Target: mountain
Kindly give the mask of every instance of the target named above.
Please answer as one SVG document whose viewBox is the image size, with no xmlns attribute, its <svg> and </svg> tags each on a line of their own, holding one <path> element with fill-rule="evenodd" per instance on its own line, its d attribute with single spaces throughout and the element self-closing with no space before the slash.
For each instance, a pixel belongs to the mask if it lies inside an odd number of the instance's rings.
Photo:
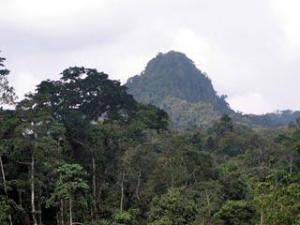
<svg viewBox="0 0 300 225">
<path fill-rule="evenodd" d="M 224 96 L 218 96 L 214 89 L 211 81 L 206 74 L 197 69 L 193 62 L 185 54 L 173 51 L 166 53 L 159 53 L 156 57 L 149 61 L 144 71 L 139 75 L 130 78 L 127 82 L 128 92 L 133 95 L 136 100 L 143 103 L 156 105 L 168 112 L 174 127 L 206 126 L 218 119 L 224 113 L 230 114 L 233 112 L 225 100 Z"/>
<path fill-rule="evenodd" d="M 160 53 L 155 57 L 149 61 L 144 70 L 141 74 L 128 79 L 126 85 L 130 94 L 138 101 L 142 103 L 151 104 L 159 107 L 167 112 L 171 119 L 173 127 L 178 128 L 207 127 L 220 118 L 222 114 L 227 114 L 234 118 L 239 123 L 253 126 L 264 126 L 271 127 L 285 125 L 294 120 L 300 114 L 290 111 L 286 111 L 275 113 L 271 113 L 263 115 L 244 115 L 234 112 L 226 101 L 226 96 L 219 96 L 215 90 L 211 81 L 206 74 L 197 68 L 191 59 L 181 52 L 171 51 L 166 53 Z"/>
</svg>

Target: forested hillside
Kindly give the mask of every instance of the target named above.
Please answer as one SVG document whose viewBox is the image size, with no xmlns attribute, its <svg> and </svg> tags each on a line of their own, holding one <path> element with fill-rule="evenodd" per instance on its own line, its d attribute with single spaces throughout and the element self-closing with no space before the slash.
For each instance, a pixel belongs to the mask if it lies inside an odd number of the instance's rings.
<svg viewBox="0 0 300 225">
<path fill-rule="evenodd" d="M 211 80 L 202 72 L 196 68 L 193 62 L 182 53 L 171 51 L 164 54 L 160 53 L 154 58 L 150 60 L 142 74 L 133 77 L 129 79 L 126 85 L 128 88 L 128 92 L 133 95 L 136 100 L 142 103 L 151 104 L 155 105 L 168 112 L 171 118 L 173 127 L 184 128 L 188 127 L 192 124 L 200 126 L 205 126 L 211 124 L 219 118 L 224 113 L 230 113 L 234 112 L 230 109 L 223 96 L 218 96 L 212 85 Z M 186 108 L 189 108 L 189 113 L 186 113 Z"/>
<path fill-rule="evenodd" d="M 268 113 L 261 115 L 256 115 L 252 114 L 248 115 L 237 115 L 236 117 L 248 124 L 252 124 L 252 126 L 257 126 L 259 125 L 267 127 L 277 127 L 287 125 L 292 122 L 296 121 L 297 118 L 300 117 L 300 111 L 284 110 L 283 111 L 279 111 L 272 113 Z"/>
<path fill-rule="evenodd" d="M 253 127 L 257 126 L 268 127 L 275 127 L 287 125 L 291 122 L 294 122 L 296 118 L 300 116 L 300 112 L 294 112 L 289 110 L 273 113 L 269 113 L 262 115 L 253 115 L 241 114 L 232 110 L 226 100 L 226 96 L 223 95 L 219 96 L 213 87 L 212 82 L 205 73 L 196 68 L 192 60 L 182 53 L 173 51 L 165 53 L 160 53 L 148 62 L 144 71 L 140 74 L 128 79 L 127 83 L 128 91 L 139 102 L 147 104 L 152 104 L 164 110 L 169 114 L 172 128 L 189 129 L 192 127 L 208 127 L 218 120 L 224 114 L 230 115 L 236 122 Z"/>
<path fill-rule="evenodd" d="M 167 102 L 177 101 L 175 97 L 185 101 L 179 110 L 189 110 L 201 108 L 214 113 L 216 109 L 220 110 L 218 115 L 210 114 L 216 118 L 209 128 L 192 127 L 187 131 L 180 132 L 169 128 L 170 119 L 166 112 L 152 105 L 143 104 L 136 101 L 119 82 L 108 79 L 108 75 L 93 69 L 78 67 L 70 67 L 63 71 L 59 80 L 44 80 L 23 100 L 16 102 L 14 91 L 7 82 L 8 71 L 3 64 L 5 59 L 1 58 L 0 82 L 1 104 L 11 104 L 17 106 L 11 110 L 0 109 L 0 162 L 1 172 L 0 201 L 0 225 L 195 225 L 300 225 L 300 119 L 284 128 L 254 130 L 248 126 L 243 126 L 224 113 L 230 110 L 222 97 L 218 97 L 212 88 L 210 80 L 204 76 L 195 79 L 203 79 L 204 86 L 186 87 L 191 90 L 184 94 L 169 92 L 169 87 L 156 89 Z M 146 68 L 145 77 L 156 76 L 151 61 Z M 208 94 L 200 100 L 192 91 L 193 87 Z M 159 100 L 152 96 L 149 90 L 137 89 L 145 94 L 153 103 Z M 193 101 L 197 104 L 191 107 L 188 101 Z M 153 89 L 158 84 L 149 82 Z M 169 98 L 167 93 L 172 93 L 174 98 Z M 181 72 L 174 76 L 185 75 Z M 191 72 L 198 74 L 195 68 Z M 193 65 L 188 60 L 186 65 Z M 181 67 L 174 67 L 180 71 Z M 158 56 L 157 60 L 164 56 Z"/>
</svg>

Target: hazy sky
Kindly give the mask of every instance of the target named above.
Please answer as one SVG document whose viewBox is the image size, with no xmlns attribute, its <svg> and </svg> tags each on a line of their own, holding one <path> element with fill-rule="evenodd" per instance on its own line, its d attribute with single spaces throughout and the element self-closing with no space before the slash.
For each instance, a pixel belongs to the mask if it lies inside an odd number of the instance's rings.
<svg viewBox="0 0 300 225">
<path fill-rule="evenodd" d="M 249 113 L 262 113 L 279 109 L 300 109 L 300 0 L 131 0 L 0 0 L 0 43 L 1 55 L 7 58 L 7 66 L 11 71 L 11 82 L 20 96 L 31 90 L 42 80 L 47 78 L 56 79 L 64 68 L 75 65 L 89 66 L 110 74 L 110 78 L 120 80 L 124 83 L 130 76 L 141 73 L 147 62 L 159 52 L 174 50 L 183 52 L 194 61 L 198 68 L 207 73 L 212 80 L 215 88 L 219 94 L 227 94 L 230 105 L 236 110 Z"/>
</svg>

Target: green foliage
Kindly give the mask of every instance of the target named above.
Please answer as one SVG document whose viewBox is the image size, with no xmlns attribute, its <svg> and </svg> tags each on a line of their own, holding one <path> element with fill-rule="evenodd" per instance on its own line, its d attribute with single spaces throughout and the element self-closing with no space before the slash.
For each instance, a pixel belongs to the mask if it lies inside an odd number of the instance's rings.
<svg viewBox="0 0 300 225">
<path fill-rule="evenodd" d="M 58 200 L 63 199 L 68 199 L 72 198 L 78 193 L 83 193 L 90 189 L 87 183 L 84 178 L 86 174 L 81 166 L 77 164 L 63 164 L 57 169 L 57 173 L 60 174 L 60 178 L 56 183 L 54 191 L 48 201 L 48 206 L 54 205 Z"/>
<path fill-rule="evenodd" d="M 211 224 L 213 219 L 213 215 L 220 209 L 224 200 L 223 193 L 223 188 L 222 184 L 218 181 L 217 181 L 209 180 L 211 181 L 207 181 L 199 182 L 194 184 L 187 190 L 186 195 L 189 198 L 194 200 L 197 206 L 197 213 L 196 218 L 193 224 Z"/>
<path fill-rule="evenodd" d="M 160 197 L 156 197 L 153 199 L 149 213 L 149 218 L 151 225 L 156 224 L 154 225 L 163 224 L 178 225 L 189 224 L 193 222 L 196 218 L 197 212 L 197 207 L 195 202 L 191 199 L 187 198 L 184 194 L 185 190 L 181 188 L 174 188 L 168 190 L 168 192 Z"/>
<path fill-rule="evenodd" d="M 162 109 L 166 111 L 169 115 L 172 122 L 170 127 L 177 129 L 183 129 L 190 130 L 197 127 L 207 127 L 211 126 L 214 122 L 218 120 L 221 114 L 215 110 L 212 104 L 204 102 L 195 103 L 191 103 L 185 100 L 171 96 L 167 96 L 161 99 L 161 102 L 157 106 Z"/>
<path fill-rule="evenodd" d="M 123 119 L 127 119 L 135 105 L 136 104 L 131 95 L 127 95 L 125 87 L 120 85 L 119 81 L 113 81 L 108 79 L 108 75 L 104 73 L 100 73 L 94 69 L 89 69 L 81 67 L 70 67 L 62 72 L 61 85 L 59 93 L 59 97 L 65 99 L 60 105 L 65 109 L 63 110 L 77 109 L 90 119 L 93 120 L 98 120 L 100 116 L 104 118 Z"/>
<path fill-rule="evenodd" d="M 16 94 L 15 96 L 14 88 L 10 86 L 7 77 L 10 72 L 9 70 L 5 68 L 4 62 L 6 59 L 2 57 L 0 57 L 0 106 L 3 104 L 9 104 L 7 105 L 14 104 L 14 103 L 16 99 Z"/>
<path fill-rule="evenodd" d="M 294 183 L 290 181 L 286 183 L 281 183 L 277 184 L 270 181 L 263 182 L 255 183 L 255 192 L 254 201 L 257 206 L 264 221 L 269 224 L 276 224 L 291 225 L 295 223 L 299 218 L 300 196 L 300 187 L 299 183 Z"/>
<path fill-rule="evenodd" d="M 256 214 L 256 210 L 254 206 L 245 201 L 226 201 L 218 213 L 215 214 L 215 219 L 217 222 L 217 224 L 228 225 L 253 225 L 255 224 Z"/>
<path fill-rule="evenodd" d="M 128 225 L 132 224 L 133 217 L 132 216 L 129 212 L 125 211 L 118 211 L 118 213 L 117 211 L 113 217 L 114 223 L 117 225 Z"/>
<path fill-rule="evenodd" d="M 241 176 L 241 175 L 236 173 L 232 173 L 222 178 L 222 183 L 224 187 L 224 198 L 227 200 L 241 200 L 246 199 L 249 195 L 249 188 L 246 182 Z"/>
<path fill-rule="evenodd" d="M 9 225 L 9 221 L 8 216 L 11 210 L 11 208 L 6 198 L 2 196 L 0 196 L 0 224 L 3 225 Z"/>
</svg>

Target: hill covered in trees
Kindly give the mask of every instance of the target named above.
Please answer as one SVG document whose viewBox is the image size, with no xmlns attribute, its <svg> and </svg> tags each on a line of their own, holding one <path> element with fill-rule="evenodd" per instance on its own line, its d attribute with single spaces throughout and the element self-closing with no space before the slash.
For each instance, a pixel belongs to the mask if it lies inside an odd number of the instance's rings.
<svg viewBox="0 0 300 225">
<path fill-rule="evenodd" d="M 59 80 L 46 80 L 41 82 L 32 93 L 27 95 L 25 99 L 16 102 L 14 91 L 7 81 L 8 71 L 4 66 L 4 59 L 0 58 L 0 104 L 12 104 L 16 106 L 13 110 L 0 109 L 0 225 L 181 225 L 300 225 L 300 119 L 286 127 L 274 129 L 254 129 L 236 122 L 228 115 L 219 116 L 208 128 L 200 128 L 196 126 L 192 129 L 177 131 L 169 128 L 169 118 L 166 112 L 152 105 L 143 104 L 136 101 L 119 82 L 108 79 L 108 75 L 93 69 L 81 67 L 71 67 L 64 70 Z M 204 76 L 207 87 L 197 86 L 198 90 L 212 94 L 200 99 L 192 93 L 176 93 L 176 98 L 181 98 L 187 102 L 185 111 L 198 106 L 188 104 L 209 105 L 211 112 L 231 110 L 213 91 L 210 81 Z"/>
<path fill-rule="evenodd" d="M 276 113 L 270 113 L 263 115 L 244 115 L 234 112 L 226 101 L 226 96 L 219 96 L 214 89 L 211 81 L 206 74 L 199 70 L 187 56 L 179 52 L 171 51 L 164 54 L 160 53 L 154 58 L 149 61 L 145 69 L 142 73 L 131 78 L 127 82 L 128 92 L 133 95 L 136 100 L 142 103 L 148 104 L 152 104 L 168 112 L 172 122 L 172 126 L 176 128 L 206 127 L 210 126 L 224 114 L 232 116 L 237 122 L 251 126 L 256 126 L 275 127 L 285 125 L 294 121 L 300 114 L 300 112 L 284 111 Z"/>
<path fill-rule="evenodd" d="M 154 59 L 150 60 L 142 74 L 133 77 L 129 79 L 126 85 L 128 88 L 128 92 L 133 95 L 136 100 L 143 103 L 156 105 L 169 113 L 175 127 L 184 127 L 191 126 L 192 124 L 200 126 L 211 124 L 219 118 L 222 113 L 231 113 L 232 111 L 229 107 L 223 96 L 218 96 L 212 85 L 211 80 L 202 72 L 195 67 L 194 63 L 183 54 L 175 51 L 171 51 L 165 54 L 160 53 Z"/>
</svg>

